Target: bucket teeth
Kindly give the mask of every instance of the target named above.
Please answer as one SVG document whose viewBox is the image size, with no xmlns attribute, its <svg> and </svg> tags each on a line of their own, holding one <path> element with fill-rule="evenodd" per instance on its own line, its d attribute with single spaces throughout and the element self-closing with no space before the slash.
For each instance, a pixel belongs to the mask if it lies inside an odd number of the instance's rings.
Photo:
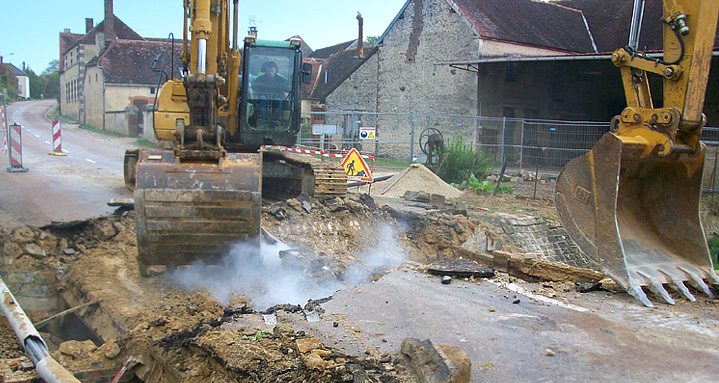
<svg viewBox="0 0 719 383">
<path fill-rule="evenodd" d="M 640 302 L 647 307 L 651 308 L 655 307 L 654 306 L 643 291 L 640 286 L 630 286 L 627 292 Z"/>
<path fill-rule="evenodd" d="M 674 280 L 674 285 L 684 297 L 690 301 L 695 302 L 696 298 L 692 295 L 688 289 L 681 280 Z"/>
<path fill-rule="evenodd" d="M 701 278 L 695 278 L 690 281 L 690 284 L 699 290 L 703 292 L 708 296 L 711 298 L 716 298 L 716 297 L 706 284 Z"/>
<path fill-rule="evenodd" d="M 667 303 L 671 305 L 675 305 L 676 303 L 669 295 L 667 291 L 666 291 L 661 283 L 657 282 L 654 282 L 649 285 L 650 289 L 656 294 L 662 297 Z"/>
</svg>

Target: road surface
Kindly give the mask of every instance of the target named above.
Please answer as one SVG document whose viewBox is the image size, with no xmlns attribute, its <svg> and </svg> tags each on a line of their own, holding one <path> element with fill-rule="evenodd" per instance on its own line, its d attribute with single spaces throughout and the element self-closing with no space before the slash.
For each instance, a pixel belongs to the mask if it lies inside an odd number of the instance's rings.
<svg viewBox="0 0 719 383">
<path fill-rule="evenodd" d="M 328 302 L 322 304 L 322 320 L 311 323 L 296 314 L 278 315 L 278 321 L 315 334 L 326 344 L 350 354 L 397 353 L 404 338 L 409 337 L 460 347 L 468 353 L 472 366 L 472 382 L 609 382 L 716 382 L 719 375 L 719 305 L 716 300 L 702 299 L 697 302 L 679 301 L 675 307 L 660 303 L 653 309 L 642 306 L 629 295 L 597 291 L 586 294 L 570 293 L 568 302 L 549 299 L 537 303 L 536 296 L 519 290 L 532 291 L 532 284 L 513 285 L 486 281 L 475 283 L 457 280 L 446 286 L 440 283 L 441 277 L 400 269 L 375 282 L 336 292 Z"/>
<path fill-rule="evenodd" d="M 112 198 L 131 197 L 131 193 L 124 188 L 122 165 L 124 150 L 128 147 L 135 147 L 135 139 L 111 137 L 80 129 L 76 125 L 62 124 L 62 146 L 67 156 L 53 156 L 48 154 L 52 149 L 52 124 L 43 114 L 56 105 L 56 100 L 15 102 L 7 108 L 8 122 L 22 124 L 22 163 L 30 171 L 23 173 L 7 173 L 8 159 L 4 154 L 0 160 L 0 209 L 10 213 L 23 224 L 37 227 L 49 224 L 54 221 L 68 221 L 85 219 L 112 212 L 113 208 L 107 206 L 107 201 Z"/>
</svg>

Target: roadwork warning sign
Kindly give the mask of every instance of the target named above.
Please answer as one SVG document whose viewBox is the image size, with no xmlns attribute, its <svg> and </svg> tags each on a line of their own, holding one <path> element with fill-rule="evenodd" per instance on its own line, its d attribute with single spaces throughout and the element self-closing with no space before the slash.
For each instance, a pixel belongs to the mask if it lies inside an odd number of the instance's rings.
<svg viewBox="0 0 719 383">
<path fill-rule="evenodd" d="M 342 165 L 345 170 L 348 179 L 351 180 L 366 182 L 374 182 L 369 167 L 356 148 L 352 148 L 342 161 Z"/>
</svg>

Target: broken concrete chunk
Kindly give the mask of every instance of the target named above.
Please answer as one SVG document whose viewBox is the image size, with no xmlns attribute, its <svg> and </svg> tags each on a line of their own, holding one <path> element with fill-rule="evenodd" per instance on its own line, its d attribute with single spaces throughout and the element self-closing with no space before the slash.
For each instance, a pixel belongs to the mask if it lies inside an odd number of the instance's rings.
<svg viewBox="0 0 719 383">
<path fill-rule="evenodd" d="M 446 275 L 442 277 L 441 283 L 444 284 L 451 284 L 452 280 L 452 278 L 453 277 Z"/>
<path fill-rule="evenodd" d="M 451 276 L 461 278 L 471 277 L 480 278 L 489 278 L 494 277 L 494 269 L 490 267 L 484 266 L 474 261 L 465 259 L 439 259 L 439 260 L 431 264 L 428 269 L 428 273 L 435 275 Z"/>
<path fill-rule="evenodd" d="M 78 359 L 83 354 L 87 352 L 91 352 L 97 348 L 94 343 L 90 340 L 81 341 L 70 340 L 60 344 L 59 349 L 60 352 L 65 355 L 70 356 L 74 359 Z"/>
<path fill-rule="evenodd" d="M 298 350 L 301 354 L 305 354 L 309 352 L 314 349 L 318 349 L 318 348 L 322 347 L 322 343 L 318 339 L 314 337 L 307 337 L 296 340 L 296 345 Z"/>
<path fill-rule="evenodd" d="M 106 224 L 100 228 L 98 235 L 99 239 L 103 241 L 106 241 L 114 237 L 118 234 L 118 232 L 115 227 L 111 224 Z"/>
<path fill-rule="evenodd" d="M 119 346 L 116 342 L 113 341 L 106 344 L 105 349 L 106 350 L 104 355 L 109 359 L 113 359 L 118 356 L 121 350 Z"/>
<path fill-rule="evenodd" d="M 17 243 L 13 242 L 6 242 L 3 247 L 3 254 L 8 257 L 11 258 L 16 258 L 22 254 L 22 248 Z"/>
<path fill-rule="evenodd" d="M 23 226 L 13 231 L 12 238 L 13 241 L 19 244 L 23 244 L 33 242 L 35 239 L 35 234 L 30 228 Z"/>
<path fill-rule="evenodd" d="M 24 246 L 24 253 L 31 256 L 38 258 L 41 258 L 46 256 L 46 252 L 40 248 L 37 244 L 33 243 L 29 243 Z"/>
<path fill-rule="evenodd" d="M 309 202 L 305 201 L 301 201 L 302 206 L 303 210 L 304 210 L 308 213 L 312 210 L 312 206 Z"/>
<path fill-rule="evenodd" d="M 62 250 L 65 255 L 74 255 L 76 253 L 75 249 L 71 248 L 66 248 Z"/>
<path fill-rule="evenodd" d="M 434 343 L 428 339 L 423 341 L 413 338 L 405 338 L 402 343 L 400 351 L 400 355 L 408 359 L 410 365 L 417 376 L 419 381 L 423 383 L 469 383 L 471 378 L 471 363 L 467 353 L 461 348 L 445 345 L 439 345 Z"/>
<path fill-rule="evenodd" d="M 446 199 L 444 195 L 438 194 L 431 194 L 430 197 L 430 203 L 436 205 L 444 205 Z"/>
<path fill-rule="evenodd" d="M 460 201 L 456 203 L 455 204 L 452 210 L 452 214 L 457 215 L 469 216 L 468 215 L 468 205 L 465 201 Z"/>
</svg>

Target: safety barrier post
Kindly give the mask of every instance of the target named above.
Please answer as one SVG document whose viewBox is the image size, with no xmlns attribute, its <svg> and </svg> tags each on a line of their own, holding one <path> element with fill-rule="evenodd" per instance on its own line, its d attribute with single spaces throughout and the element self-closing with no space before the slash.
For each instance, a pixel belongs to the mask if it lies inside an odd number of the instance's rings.
<svg viewBox="0 0 719 383">
<path fill-rule="evenodd" d="M 56 120 L 52 122 L 52 134 L 53 138 L 52 145 L 53 150 L 48 154 L 50 155 L 61 156 L 65 156 L 66 154 L 62 149 L 61 126 L 59 121 Z"/>
<path fill-rule="evenodd" d="M 1 98 L 2 96 L 3 102 L 0 106 L 0 129 L 2 133 L 3 138 L 1 150 L 3 154 L 8 155 L 8 132 L 9 132 L 5 115 L 5 94 L 1 92 L 0 93 Z"/>
<path fill-rule="evenodd" d="M 22 126 L 16 123 L 10 125 L 10 166 L 7 167 L 7 171 L 12 173 L 19 172 L 26 172 L 29 170 L 27 168 L 23 167 L 22 162 L 22 131 L 21 133 Z"/>
</svg>

